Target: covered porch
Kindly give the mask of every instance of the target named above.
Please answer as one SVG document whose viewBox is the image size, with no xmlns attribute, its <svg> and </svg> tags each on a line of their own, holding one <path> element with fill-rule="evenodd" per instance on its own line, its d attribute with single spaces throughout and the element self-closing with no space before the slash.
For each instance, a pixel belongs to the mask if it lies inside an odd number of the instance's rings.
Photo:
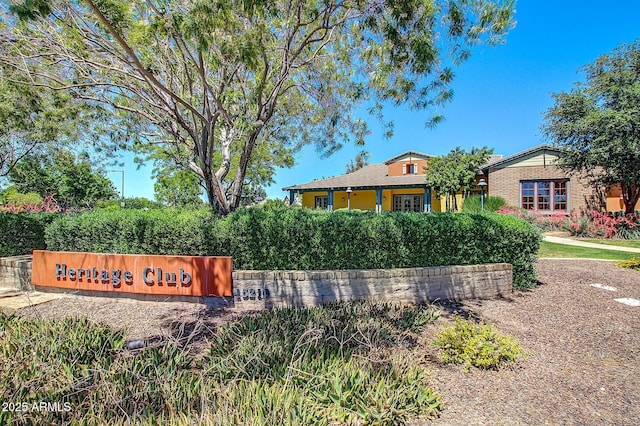
<svg viewBox="0 0 640 426">
<path fill-rule="evenodd" d="M 301 189 L 289 189 L 289 199 L 292 204 L 296 199 L 300 200 L 303 207 L 332 211 L 340 209 L 355 209 L 379 212 L 388 211 L 405 211 L 430 213 L 433 209 L 431 192 L 430 188 L 424 185 L 407 185 L 403 186 L 381 187 L 354 187 Z M 435 211 L 439 211 L 439 206 L 436 206 Z M 440 200 L 434 200 L 438 205 Z"/>
</svg>

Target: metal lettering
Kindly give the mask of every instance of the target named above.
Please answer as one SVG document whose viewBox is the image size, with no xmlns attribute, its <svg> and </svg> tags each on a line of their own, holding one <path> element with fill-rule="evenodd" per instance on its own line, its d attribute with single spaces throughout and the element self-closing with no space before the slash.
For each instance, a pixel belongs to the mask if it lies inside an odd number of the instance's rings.
<svg viewBox="0 0 640 426">
<path fill-rule="evenodd" d="M 62 279 L 66 278 L 66 264 L 56 264 L 55 266 L 55 270 L 56 278 L 62 278 Z"/>
<path fill-rule="evenodd" d="M 173 273 L 166 272 L 165 275 L 165 281 L 168 286 L 174 286 L 177 284 L 176 275 L 177 274 Z"/>
<path fill-rule="evenodd" d="M 149 279 L 148 276 L 150 272 L 153 277 L 154 272 L 152 268 L 148 267 L 147 267 L 143 269 L 143 272 L 142 277 L 144 282 L 148 285 L 153 285 L 154 283 L 153 279 Z"/>
<path fill-rule="evenodd" d="M 118 270 L 113 270 L 111 274 L 111 284 L 115 287 L 119 287 L 121 283 L 120 276 L 121 278 L 121 270 L 117 269 Z"/>
<path fill-rule="evenodd" d="M 180 284 L 183 286 L 189 286 L 191 283 L 192 278 L 190 274 L 186 272 L 181 268 L 180 268 L 179 272 Z"/>
<path fill-rule="evenodd" d="M 123 274 L 123 279 L 126 284 L 132 284 L 133 282 L 133 273 L 130 271 L 125 271 Z"/>
<path fill-rule="evenodd" d="M 72 268 L 69 268 L 67 274 L 69 279 L 71 280 L 75 280 L 76 278 L 76 270 Z"/>
<path fill-rule="evenodd" d="M 162 285 L 162 276 L 163 278 L 162 271 L 162 270 L 159 266 L 156 271 L 156 274 L 158 278 L 157 283 L 158 285 Z"/>
</svg>

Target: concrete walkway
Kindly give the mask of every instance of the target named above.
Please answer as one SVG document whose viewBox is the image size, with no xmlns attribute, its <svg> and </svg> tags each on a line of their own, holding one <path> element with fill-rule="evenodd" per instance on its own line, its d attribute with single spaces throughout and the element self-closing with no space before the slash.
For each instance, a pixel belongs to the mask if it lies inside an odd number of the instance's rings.
<svg viewBox="0 0 640 426">
<path fill-rule="evenodd" d="M 555 236 L 548 235 L 544 235 L 543 238 L 546 242 L 575 246 L 608 250 L 620 251 L 634 253 L 640 253 L 640 248 L 626 247 L 593 243 L 585 242 L 578 240 L 567 238 Z"/>
<path fill-rule="evenodd" d="M 64 297 L 65 297 L 65 294 L 59 293 L 45 293 L 33 291 L 29 292 L 20 291 L 14 288 L 6 287 L 0 287 L 0 308 L 6 308 L 14 310 L 20 309 L 25 307 L 39 304 Z"/>
</svg>

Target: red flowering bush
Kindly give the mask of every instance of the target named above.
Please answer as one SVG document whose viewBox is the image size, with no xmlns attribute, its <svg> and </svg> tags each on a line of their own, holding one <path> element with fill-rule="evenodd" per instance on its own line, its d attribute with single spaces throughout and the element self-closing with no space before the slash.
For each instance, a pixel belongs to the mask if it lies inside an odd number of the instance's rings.
<svg viewBox="0 0 640 426">
<path fill-rule="evenodd" d="M 17 214 L 18 213 L 30 213 L 43 212 L 52 213 L 61 211 L 59 206 L 53 195 L 49 195 L 41 201 L 23 202 L 10 201 L 0 206 L 0 212 L 11 213 Z"/>
<path fill-rule="evenodd" d="M 535 223 L 537 217 L 531 213 L 527 210 L 513 206 L 505 205 L 501 207 L 495 212 L 502 214 L 514 216 L 521 219 L 525 220 L 530 223 Z"/>
<path fill-rule="evenodd" d="M 570 215 L 569 220 L 568 229 L 573 234 L 579 236 L 630 239 L 640 239 L 640 216 L 636 213 L 626 215 L 611 213 L 604 213 L 594 210 L 587 215 L 579 215 L 574 212 Z"/>
</svg>

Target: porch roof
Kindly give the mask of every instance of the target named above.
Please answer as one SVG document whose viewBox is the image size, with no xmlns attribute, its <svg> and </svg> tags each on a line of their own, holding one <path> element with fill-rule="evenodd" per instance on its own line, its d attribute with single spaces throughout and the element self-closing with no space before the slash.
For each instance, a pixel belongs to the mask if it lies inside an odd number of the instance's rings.
<svg viewBox="0 0 640 426">
<path fill-rule="evenodd" d="M 388 176 L 388 167 L 384 164 L 372 164 L 364 167 L 354 172 L 330 178 L 312 181 L 307 183 L 286 187 L 282 190 L 297 190 L 301 191 L 322 190 L 343 190 L 350 186 L 353 189 L 365 189 L 392 187 L 413 187 L 426 185 L 426 179 L 425 174 L 411 174 L 396 176 Z"/>
</svg>

